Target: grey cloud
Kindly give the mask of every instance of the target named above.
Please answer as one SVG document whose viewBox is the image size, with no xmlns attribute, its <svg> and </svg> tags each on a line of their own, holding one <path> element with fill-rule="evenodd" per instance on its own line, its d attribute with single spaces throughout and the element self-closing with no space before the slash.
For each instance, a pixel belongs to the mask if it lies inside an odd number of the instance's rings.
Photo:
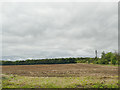
<svg viewBox="0 0 120 90">
<path fill-rule="evenodd" d="M 43 58 L 50 57 L 55 57 L 76 56 L 94 56 L 94 50 L 96 49 L 101 52 L 101 51 L 105 50 L 106 51 L 117 50 L 117 37 L 118 32 L 117 27 L 117 18 L 118 20 L 117 13 L 117 3 L 77 3 L 79 4 L 74 3 L 69 5 L 70 4 L 64 3 L 59 4 L 57 3 L 43 3 L 45 4 L 37 3 L 6 3 L 3 7 L 3 55 L 17 55 L 24 56 L 24 55 L 28 56 L 45 57 Z"/>
</svg>

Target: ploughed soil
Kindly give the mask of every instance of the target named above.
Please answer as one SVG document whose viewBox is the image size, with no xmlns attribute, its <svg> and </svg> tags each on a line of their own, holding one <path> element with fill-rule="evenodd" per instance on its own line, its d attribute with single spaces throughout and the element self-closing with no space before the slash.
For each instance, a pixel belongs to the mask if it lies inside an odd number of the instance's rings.
<svg viewBox="0 0 120 90">
<path fill-rule="evenodd" d="M 9 74 L 7 75 L 11 74 L 25 76 L 40 77 L 65 77 L 78 76 L 76 77 L 83 76 L 103 76 L 105 79 L 105 77 L 114 76 L 118 76 L 118 67 L 116 66 L 99 65 L 93 64 L 88 64 L 79 63 L 75 64 L 48 64 L 44 65 L 46 64 L 42 65 L 44 64 L 40 65 L 12 65 L 0 66 L 1 68 L 2 66 L 2 73 L 5 74 Z"/>
</svg>

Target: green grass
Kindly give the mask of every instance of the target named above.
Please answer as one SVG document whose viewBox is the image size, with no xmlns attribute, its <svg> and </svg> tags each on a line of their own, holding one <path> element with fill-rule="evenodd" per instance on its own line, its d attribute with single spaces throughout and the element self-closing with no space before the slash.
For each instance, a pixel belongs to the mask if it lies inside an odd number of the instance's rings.
<svg viewBox="0 0 120 90">
<path fill-rule="evenodd" d="M 2 88 L 118 88 L 118 79 L 117 81 L 118 76 L 110 77 L 109 77 L 106 79 L 101 79 L 101 77 L 88 77 L 90 76 L 86 77 L 29 77 L 25 76 L 9 75 L 2 75 Z"/>
</svg>

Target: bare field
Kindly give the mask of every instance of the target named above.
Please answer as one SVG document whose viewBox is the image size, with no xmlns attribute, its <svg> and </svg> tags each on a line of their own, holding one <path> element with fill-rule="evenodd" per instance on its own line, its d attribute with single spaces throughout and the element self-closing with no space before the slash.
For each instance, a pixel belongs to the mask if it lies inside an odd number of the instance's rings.
<svg viewBox="0 0 120 90">
<path fill-rule="evenodd" d="M 5 74 L 11 75 L 9 74 L 24 76 L 39 77 L 66 77 L 77 76 L 75 77 L 84 76 L 82 77 L 89 76 L 96 76 L 100 77 L 105 78 L 113 76 L 118 76 L 118 67 L 116 66 L 107 66 L 103 65 L 89 64 L 77 63 L 79 64 L 55 64 L 39 65 L 12 65 L 2 66 L 2 73 Z"/>
</svg>

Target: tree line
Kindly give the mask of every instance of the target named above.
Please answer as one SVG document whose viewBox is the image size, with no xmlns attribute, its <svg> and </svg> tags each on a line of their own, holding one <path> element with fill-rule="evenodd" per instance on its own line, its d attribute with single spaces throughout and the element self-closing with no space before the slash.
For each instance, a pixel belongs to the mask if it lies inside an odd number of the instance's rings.
<svg viewBox="0 0 120 90">
<path fill-rule="evenodd" d="M 86 63 L 101 64 L 110 64 L 114 65 L 118 64 L 118 60 L 120 56 L 119 54 L 115 52 L 115 53 L 110 52 L 106 53 L 103 51 L 101 57 L 101 58 L 96 57 L 94 58 L 87 57 L 83 58 L 84 57 L 70 58 L 72 57 L 68 58 L 59 58 L 45 59 L 36 59 L 28 60 L 30 59 L 20 61 L 16 60 L 18 61 L 2 61 L 1 60 L 0 65 L 27 65 L 42 64 L 62 64 L 77 63 Z"/>
<path fill-rule="evenodd" d="M 115 53 L 110 52 L 106 53 L 103 51 L 101 55 L 101 58 L 96 58 L 98 57 L 92 58 L 86 58 L 86 60 L 79 60 L 78 58 L 77 62 L 80 63 L 87 63 L 100 64 L 107 64 L 105 65 L 110 64 L 115 65 L 119 64 L 120 59 L 119 61 L 120 57 L 120 55 L 118 53 L 114 52 Z"/>
</svg>

